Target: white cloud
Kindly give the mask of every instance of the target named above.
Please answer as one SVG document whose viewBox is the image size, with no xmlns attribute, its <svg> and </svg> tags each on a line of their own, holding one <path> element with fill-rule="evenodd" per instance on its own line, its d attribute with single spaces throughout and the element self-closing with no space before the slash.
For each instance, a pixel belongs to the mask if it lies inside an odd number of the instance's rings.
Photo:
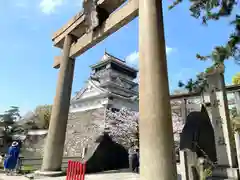
<svg viewBox="0 0 240 180">
<path fill-rule="evenodd" d="M 55 11 L 57 7 L 61 6 L 63 4 L 63 0 L 42 0 L 39 5 L 42 12 L 46 14 L 51 14 Z"/>
<path fill-rule="evenodd" d="M 175 51 L 175 49 L 170 47 L 166 46 L 166 54 L 168 55 L 174 51 Z"/>
<path fill-rule="evenodd" d="M 139 56 L 139 52 L 135 51 L 133 52 L 126 57 L 126 62 L 131 65 L 137 65 L 138 63 Z M 166 46 L 166 54 L 169 55 L 175 51 L 177 49 L 173 48 L 172 48 L 168 46 Z"/>
<path fill-rule="evenodd" d="M 126 57 L 126 62 L 131 64 L 135 64 L 138 60 L 139 56 L 139 52 L 135 51 L 133 52 Z"/>
</svg>

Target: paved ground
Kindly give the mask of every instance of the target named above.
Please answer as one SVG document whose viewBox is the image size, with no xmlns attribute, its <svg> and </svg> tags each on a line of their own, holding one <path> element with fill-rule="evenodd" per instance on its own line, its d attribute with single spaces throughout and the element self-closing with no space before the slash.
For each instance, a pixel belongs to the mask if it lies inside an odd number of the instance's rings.
<svg viewBox="0 0 240 180">
<path fill-rule="evenodd" d="M 139 175 L 138 174 L 128 173 L 108 173 L 104 174 L 98 174 L 86 175 L 85 180 L 118 180 L 137 180 L 139 179 Z M 8 176 L 1 174 L 0 176 L 0 180 L 29 180 L 28 178 L 21 176 Z M 43 177 L 45 178 L 40 178 L 36 180 L 64 180 L 67 178 L 65 177 L 53 177 L 49 178 Z"/>
<path fill-rule="evenodd" d="M 136 174 L 127 172 L 123 172 L 121 173 L 110 173 L 98 174 L 86 175 L 85 180 L 139 180 L 139 174 Z M 21 176 L 8 176 L 1 174 L 0 175 L 0 180 L 29 180 L 28 178 Z M 36 180 L 66 180 L 66 177 L 56 177 L 48 178 L 44 177 L 46 178 L 40 178 Z"/>
<path fill-rule="evenodd" d="M 28 178 L 21 176 L 7 176 L 4 174 L 0 174 L 0 180 L 30 180 Z"/>
</svg>

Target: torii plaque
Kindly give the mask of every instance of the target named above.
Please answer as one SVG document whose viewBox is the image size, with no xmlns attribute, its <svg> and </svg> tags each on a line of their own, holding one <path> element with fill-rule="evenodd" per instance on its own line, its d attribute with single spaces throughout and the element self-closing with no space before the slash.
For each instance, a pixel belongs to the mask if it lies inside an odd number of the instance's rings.
<svg viewBox="0 0 240 180">
<path fill-rule="evenodd" d="M 131 21 L 139 15 L 139 35 L 140 67 L 140 149 L 140 176 L 142 180 L 157 180 L 161 179 L 168 180 L 177 180 L 175 156 L 173 145 L 173 138 L 168 79 L 163 21 L 162 8 L 162 0 L 85 0 L 84 3 L 85 10 L 79 13 L 62 28 L 54 34 L 53 39 L 54 46 L 63 49 L 63 55 L 54 59 L 54 68 L 60 68 L 55 99 L 54 102 L 47 140 L 45 146 L 43 161 L 41 172 L 44 174 L 52 172 L 59 172 L 61 168 L 66 128 L 68 116 L 74 68 L 74 59 Z"/>
</svg>

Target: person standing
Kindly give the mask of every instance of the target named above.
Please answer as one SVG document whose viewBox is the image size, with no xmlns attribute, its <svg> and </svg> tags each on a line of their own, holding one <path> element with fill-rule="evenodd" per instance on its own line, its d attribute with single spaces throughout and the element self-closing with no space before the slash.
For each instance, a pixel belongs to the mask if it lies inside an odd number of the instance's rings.
<svg viewBox="0 0 240 180">
<path fill-rule="evenodd" d="M 128 149 L 128 153 L 129 157 L 128 156 L 129 160 L 129 169 L 132 173 L 134 171 L 133 162 L 133 160 L 135 152 L 134 145 L 130 145 L 132 146 Z"/>
<path fill-rule="evenodd" d="M 138 147 L 134 146 L 133 145 L 130 149 L 129 147 L 129 167 L 131 172 L 135 172 L 138 173 L 139 165 L 139 151 Z"/>
<path fill-rule="evenodd" d="M 139 169 L 140 163 L 139 164 L 140 161 L 140 157 L 139 150 L 137 147 L 134 161 L 135 162 L 134 165 L 134 172 L 139 173 Z"/>
<path fill-rule="evenodd" d="M 132 156 L 132 172 L 138 173 L 139 171 L 139 150 L 140 149 L 136 148 L 133 155 Z"/>
<path fill-rule="evenodd" d="M 7 175 L 12 175 L 14 170 L 15 170 L 17 165 L 19 156 L 20 150 L 18 146 L 18 142 L 14 141 L 10 147 L 9 147 L 8 151 L 7 156 L 4 162 L 4 167 L 6 171 Z"/>
</svg>

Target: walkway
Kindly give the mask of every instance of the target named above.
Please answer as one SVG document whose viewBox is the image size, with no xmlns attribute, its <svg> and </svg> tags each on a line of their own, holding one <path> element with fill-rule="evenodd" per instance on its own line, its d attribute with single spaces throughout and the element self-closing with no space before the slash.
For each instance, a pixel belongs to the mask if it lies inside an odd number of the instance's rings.
<svg viewBox="0 0 240 180">
<path fill-rule="evenodd" d="M 112 173 L 96 174 L 86 175 L 86 176 L 85 180 L 139 180 L 139 174 L 136 174 L 127 172 L 124 172 L 120 173 Z M 0 175 L 0 180 L 29 180 L 28 178 L 21 176 L 8 176 L 1 174 Z M 66 180 L 66 177 L 47 177 L 49 178 L 46 177 L 37 179 L 38 180 Z M 179 178 L 178 178 L 179 180 L 181 179 Z"/>
<path fill-rule="evenodd" d="M 137 180 L 139 179 L 139 175 L 138 174 L 128 173 L 106 173 L 102 174 L 98 174 L 86 175 L 85 180 L 118 180 Z M 1 174 L 0 175 L 0 180 L 29 180 L 28 178 L 21 176 L 8 176 Z M 64 180 L 67 178 L 65 177 L 48 177 L 43 177 L 36 180 Z"/>
</svg>

